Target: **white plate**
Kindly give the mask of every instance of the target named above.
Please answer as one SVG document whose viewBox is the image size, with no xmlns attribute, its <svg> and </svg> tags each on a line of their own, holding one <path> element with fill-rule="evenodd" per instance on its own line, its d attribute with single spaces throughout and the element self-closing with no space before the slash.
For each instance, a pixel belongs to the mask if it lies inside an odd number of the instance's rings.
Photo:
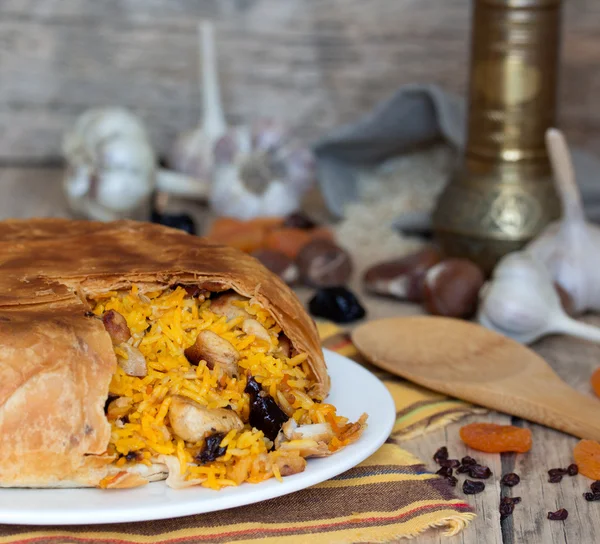
<svg viewBox="0 0 600 544">
<path fill-rule="evenodd" d="M 0 489 L 0 523 L 40 525 L 95 524 L 142 521 L 177 517 L 237 507 L 277 497 L 303 489 L 331 478 L 353 467 L 374 453 L 388 438 L 395 420 L 395 405 L 387 389 L 376 377 L 354 362 L 336 353 L 324 350 L 332 385 L 327 401 L 336 406 L 339 413 L 354 421 L 364 412 L 368 413 L 368 427 L 359 440 L 331 457 L 309 460 L 306 470 L 302 473 L 284 478 L 283 483 L 274 479 L 258 484 L 246 484 L 217 491 L 199 487 L 176 490 L 168 488 L 164 482 L 156 482 L 136 489 L 103 491 L 95 489 Z"/>
</svg>

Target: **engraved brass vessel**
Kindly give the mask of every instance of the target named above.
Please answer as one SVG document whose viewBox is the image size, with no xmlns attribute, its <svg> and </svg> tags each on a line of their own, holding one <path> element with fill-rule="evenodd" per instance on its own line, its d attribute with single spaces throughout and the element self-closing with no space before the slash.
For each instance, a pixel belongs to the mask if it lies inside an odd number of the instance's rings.
<svg viewBox="0 0 600 544">
<path fill-rule="evenodd" d="M 472 259 L 489 272 L 502 255 L 520 248 L 550 221 L 558 217 L 560 208 L 551 177 L 551 170 L 544 142 L 545 129 L 555 125 L 561 5 L 561 0 L 475 0 L 472 25 L 467 144 L 463 159 L 439 199 L 433 218 L 436 235 L 446 253 Z"/>
</svg>

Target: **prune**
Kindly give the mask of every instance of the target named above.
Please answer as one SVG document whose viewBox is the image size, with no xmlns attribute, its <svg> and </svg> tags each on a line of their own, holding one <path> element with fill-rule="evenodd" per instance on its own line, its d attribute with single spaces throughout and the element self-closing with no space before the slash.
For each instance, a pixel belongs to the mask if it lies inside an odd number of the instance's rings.
<svg viewBox="0 0 600 544">
<path fill-rule="evenodd" d="M 567 468 L 567 473 L 569 476 L 573 476 L 577 475 L 579 471 L 578 466 L 579 465 L 572 463 L 574 464 L 570 464 Z"/>
<path fill-rule="evenodd" d="M 557 468 L 552 468 L 554 469 L 549 469 L 548 472 L 549 476 L 553 477 L 554 476 L 559 476 L 557 475 L 563 476 L 567 474 L 567 469 Z"/>
<path fill-rule="evenodd" d="M 461 464 L 464 466 L 468 466 L 477 464 L 477 461 L 473 458 L 469 456 L 466 456 L 461 459 Z"/>
<path fill-rule="evenodd" d="M 600 443 L 590 440 L 582 440 L 574 447 L 574 459 L 581 474 L 593 480 L 600 480 Z"/>
<path fill-rule="evenodd" d="M 468 465 L 460 465 L 456 470 L 457 473 L 459 474 L 468 473 L 470 468 L 470 466 Z"/>
<path fill-rule="evenodd" d="M 442 445 L 435 453 L 433 457 L 434 461 L 440 465 L 442 460 L 443 461 L 448 459 L 449 455 L 447 447 L 443 446 Z"/>
<path fill-rule="evenodd" d="M 521 502 L 521 497 L 515 497 L 513 498 L 509 497 L 503 497 L 500 502 L 499 509 L 501 515 L 501 519 L 504 519 L 513 513 L 515 505 Z"/>
<path fill-rule="evenodd" d="M 295 212 L 285 218 L 283 226 L 289 228 L 294 228 L 306 230 L 312 229 L 317 226 L 315 222 L 303 213 L 299 212 Z"/>
<path fill-rule="evenodd" d="M 600 501 L 600 493 L 588 492 L 587 492 L 583 494 L 583 495 L 586 501 L 591 502 L 596 501 Z"/>
<path fill-rule="evenodd" d="M 440 476 L 448 478 L 448 477 L 452 476 L 453 473 L 452 468 L 448 467 L 441 467 L 437 472 L 436 470 L 436 474 L 440 475 Z"/>
<path fill-rule="evenodd" d="M 200 453 L 194 459 L 200 464 L 204 464 L 212 461 L 225 454 L 227 447 L 221 447 L 220 444 L 226 434 L 223 433 L 216 433 L 206 438 L 204 447 Z"/>
<path fill-rule="evenodd" d="M 325 318 L 337 323 L 348 323 L 362 318 L 367 314 L 354 294 L 348 289 L 344 287 L 326 287 L 318 290 L 309 303 L 309 309 L 312 314 L 316 316 Z"/>
<path fill-rule="evenodd" d="M 153 210 L 151 214 L 151 222 L 182 230 L 190 234 L 195 235 L 196 233 L 196 227 L 193 219 L 187 214 L 162 214 L 155 210 Z"/>
<path fill-rule="evenodd" d="M 485 489 L 485 485 L 483 482 L 470 480 L 466 479 L 463 484 L 463 492 L 466 494 L 477 494 L 481 492 Z"/>
<path fill-rule="evenodd" d="M 590 486 L 591 489 L 593 493 L 600 493 L 600 481 L 594 481 Z"/>
<path fill-rule="evenodd" d="M 562 508 L 554 512 L 548 512 L 548 516 L 547 516 L 549 520 L 560 520 L 558 521 L 566 520 L 568 516 L 568 512 L 566 509 Z"/>
<path fill-rule="evenodd" d="M 474 423 L 464 426 L 460 430 L 460 437 L 467 445 L 474 449 L 490 453 L 515 452 L 524 453 L 531 449 L 532 442 L 530 430 L 508 425 L 501 425 L 489 423 Z"/>
<path fill-rule="evenodd" d="M 500 482 L 501 484 L 509 487 L 513 487 L 519 484 L 520 482 L 520 477 L 515 473 L 507 473 L 502 477 Z"/>
<path fill-rule="evenodd" d="M 492 474 L 491 470 L 488 467 L 477 464 L 469 466 L 469 477 L 477 479 L 485 479 L 489 478 Z"/>
<path fill-rule="evenodd" d="M 266 437 L 273 441 L 277 436 L 282 426 L 289 418 L 276 403 L 272 397 L 263 391 L 260 385 L 254 378 L 250 376 L 244 391 L 250 395 L 250 412 L 249 421 L 250 425 L 262 431 Z"/>
<path fill-rule="evenodd" d="M 550 483 L 559 483 L 562 481 L 563 475 L 559 474 L 556 474 L 549 476 L 548 481 Z"/>
</svg>

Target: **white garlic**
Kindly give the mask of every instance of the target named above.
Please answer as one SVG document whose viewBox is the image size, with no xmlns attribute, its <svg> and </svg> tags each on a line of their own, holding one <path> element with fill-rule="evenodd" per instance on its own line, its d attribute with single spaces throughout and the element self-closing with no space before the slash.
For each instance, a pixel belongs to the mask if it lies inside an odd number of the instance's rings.
<svg viewBox="0 0 600 544">
<path fill-rule="evenodd" d="M 210 181 L 214 164 L 214 144 L 225 134 L 227 127 L 222 108 L 216 56 L 213 24 L 207 21 L 203 21 L 198 26 L 200 57 L 199 73 L 201 74 L 200 86 L 202 90 L 202 121 L 199 127 L 179 135 L 168 158 L 169 166 L 175 170 L 206 182 Z"/>
<path fill-rule="evenodd" d="M 304 195 L 314 183 L 314 164 L 311 152 L 292 141 L 285 130 L 275 122 L 263 120 L 250 127 L 244 126 L 234 128 L 218 141 L 215 148 L 215 166 L 210 200 L 213 210 L 219 215 L 235 217 L 246 220 L 261 216 L 285 216 L 299 209 Z"/>
<path fill-rule="evenodd" d="M 175 173 L 156 168 L 155 156 L 143 124 L 133 113 L 121 108 L 100 108 L 86 111 L 79 117 L 74 126 L 65 136 L 63 142 L 63 152 L 67 161 L 67 168 L 63 185 L 68 204 L 76 214 L 89 218 L 104 221 L 126 218 L 147 219 L 149 215 L 151 193 L 156 189 L 173 194 L 207 198 L 208 186 L 197 181 Z"/>
<path fill-rule="evenodd" d="M 575 336 L 600 343 L 600 328 L 578 322 L 568 316 L 562 308 L 559 295 L 554 287 L 552 279 L 543 264 L 527 252 L 515 252 L 504 257 L 495 268 L 491 281 L 486 284 L 480 293 L 480 304 L 477 318 L 480 324 L 524 344 L 528 344 L 548 334 L 559 333 Z"/>
<path fill-rule="evenodd" d="M 567 144 L 561 132 L 555 129 L 548 129 L 546 136 L 546 140 L 554 172 L 556 187 L 561 199 L 563 211 L 562 219 L 550 225 L 534 240 L 526 247 L 527 251 L 544 264 L 554 281 L 560 285 L 572 298 L 575 313 L 581 313 L 587 310 L 600 310 L 600 277 L 597 272 L 600 268 L 600 228 L 587 222 L 585 218 L 580 193 L 575 180 L 573 168 Z"/>
</svg>

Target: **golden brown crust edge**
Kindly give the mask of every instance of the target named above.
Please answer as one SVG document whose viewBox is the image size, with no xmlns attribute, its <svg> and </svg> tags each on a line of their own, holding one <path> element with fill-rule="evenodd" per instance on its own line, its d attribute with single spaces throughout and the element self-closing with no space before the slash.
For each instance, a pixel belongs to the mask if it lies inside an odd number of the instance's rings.
<svg viewBox="0 0 600 544">
<path fill-rule="evenodd" d="M 93 454 L 102 453 L 108 443 L 110 428 L 104 416 L 103 407 L 116 362 L 110 339 L 99 321 L 85 316 L 84 296 L 118 288 L 127 288 L 133 283 L 163 284 L 200 283 L 213 290 L 232 289 L 244 296 L 254 298 L 269 311 L 298 351 L 307 353 L 316 382 L 312 392 L 318 398 L 325 399 L 330 385 L 316 327 L 291 289 L 253 258 L 236 250 L 157 225 L 127 221 L 105 223 L 51 219 L 0 221 L 0 433 L 4 439 L 0 443 L 0 486 L 52 486 L 67 482 L 77 485 L 95 485 L 114 469 Z"/>
</svg>

